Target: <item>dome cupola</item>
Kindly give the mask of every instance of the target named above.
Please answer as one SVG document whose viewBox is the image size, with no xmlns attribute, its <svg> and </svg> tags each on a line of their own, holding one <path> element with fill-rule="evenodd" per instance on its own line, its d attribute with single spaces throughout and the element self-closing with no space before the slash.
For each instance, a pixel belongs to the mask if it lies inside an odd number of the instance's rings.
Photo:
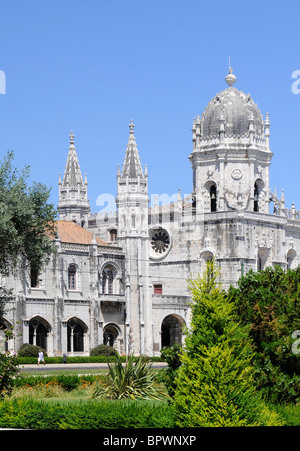
<svg viewBox="0 0 300 451">
<path fill-rule="evenodd" d="M 207 139 L 220 136 L 220 132 L 224 132 L 224 137 L 236 137 L 249 136 L 249 132 L 253 131 L 255 136 L 260 137 L 264 137 L 264 124 L 262 116 L 257 106 L 254 102 L 250 95 L 236 89 L 232 86 L 236 82 L 236 78 L 233 72 L 231 67 L 225 80 L 229 87 L 216 95 L 210 102 L 206 108 L 200 120 L 200 130 L 201 138 Z"/>
</svg>

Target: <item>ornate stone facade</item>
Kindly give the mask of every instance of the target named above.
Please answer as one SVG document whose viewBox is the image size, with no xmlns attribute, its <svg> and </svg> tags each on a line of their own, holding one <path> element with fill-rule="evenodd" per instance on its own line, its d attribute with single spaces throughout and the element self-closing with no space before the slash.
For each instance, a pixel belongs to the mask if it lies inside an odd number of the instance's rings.
<svg viewBox="0 0 300 451">
<path fill-rule="evenodd" d="M 5 320 L 7 325 L 12 324 L 23 334 L 8 346 L 18 348 L 22 342 L 33 342 L 46 347 L 49 355 L 64 354 L 89 354 L 91 348 L 103 342 L 114 346 L 122 353 L 158 355 L 161 347 L 184 339 L 180 328 L 189 322 L 189 293 L 187 280 L 202 273 L 208 259 L 214 258 L 221 269 L 221 281 L 225 287 L 236 283 L 241 275 L 251 269 L 257 271 L 269 265 L 279 265 L 285 269 L 295 267 L 299 264 L 300 241 L 300 216 L 294 205 L 288 210 L 285 206 L 284 193 L 270 192 L 269 173 L 272 155 L 270 148 L 270 122 L 268 113 L 264 120 L 252 97 L 234 88 L 236 78 L 231 69 L 225 80 L 228 86 L 211 100 L 202 115 L 194 119 L 192 130 L 192 151 L 189 157 L 192 166 L 193 188 L 191 194 L 183 199 L 179 190 L 175 202 L 149 208 L 148 179 L 147 167 L 142 169 L 132 121 L 122 170 L 118 169 L 117 182 L 116 213 L 105 215 L 91 213 L 87 195 L 87 183 L 81 175 L 72 132 L 64 179 L 59 178 L 59 224 L 75 221 L 80 229 L 89 234 L 82 238 L 73 229 L 73 234 L 61 236 L 56 240 L 57 252 L 42 273 L 38 286 L 30 287 L 30 274 L 23 269 L 10 278 L 9 285 L 14 287 L 15 297 Z"/>
</svg>

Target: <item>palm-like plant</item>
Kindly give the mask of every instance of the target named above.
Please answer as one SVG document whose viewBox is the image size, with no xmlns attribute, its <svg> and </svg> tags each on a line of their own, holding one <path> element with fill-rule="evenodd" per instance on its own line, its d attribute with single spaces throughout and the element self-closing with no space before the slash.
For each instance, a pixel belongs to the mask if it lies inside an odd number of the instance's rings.
<svg viewBox="0 0 300 451">
<path fill-rule="evenodd" d="M 98 383 L 92 397 L 98 397 L 110 399 L 124 399 L 129 398 L 134 399 L 138 398 L 151 399 L 161 399 L 168 396 L 157 384 L 155 372 L 151 369 L 151 364 L 147 358 L 141 355 L 136 358 L 131 354 L 123 367 L 121 358 L 117 355 L 115 363 L 108 363 L 109 373 Z"/>
</svg>

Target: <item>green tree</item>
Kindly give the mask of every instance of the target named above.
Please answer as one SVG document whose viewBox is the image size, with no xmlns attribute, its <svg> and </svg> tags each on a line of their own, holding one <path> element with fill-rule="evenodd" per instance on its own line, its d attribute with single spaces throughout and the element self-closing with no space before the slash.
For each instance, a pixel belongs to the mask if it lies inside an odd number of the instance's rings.
<svg viewBox="0 0 300 451">
<path fill-rule="evenodd" d="M 8 275 L 10 267 L 25 263 L 31 266 L 32 270 L 37 272 L 53 250 L 51 237 L 55 236 L 55 223 L 54 221 L 56 214 L 53 204 L 48 203 L 50 191 L 45 185 L 35 182 L 29 185 L 28 180 L 30 172 L 28 165 L 20 171 L 12 165 L 14 157 L 13 152 L 9 152 L 0 165 L 0 274 L 4 275 Z M 3 316 L 3 302 L 6 292 L 1 293 L 0 303 L 2 307 L 0 310 Z M 2 291 L 6 289 L 2 286 Z"/>
<path fill-rule="evenodd" d="M 19 370 L 17 361 L 17 357 L 16 353 L 7 351 L 5 352 L 0 352 L 0 400 L 6 395 L 10 395 L 13 387 L 13 380 L 19 376 Z M 4 330 L 4 337 L 0 334 L 0 341 L 8 339 L 13 337 L 13 332 L 10 330 Z"/>
<path fill-rule="evenodd" d="M 174 343 L 172 346 L 163 348 L 160 350 L 161 356 L 168 365 L 166 369 L 162 370 L 162 380 L 166 386 L 169 396 L 173 397 L 175 392 L 176 385 L 175 381 L 178 370 L 181 365 L 180 355 L 182 348 L 178 343 Z"/>
<path fill-rule="evenodd" d="M 27 165 L 21 172 L 13 166 L 13 152 L 9 152 L 4 159 L 0 166 L 0 275 L 7 276 L 11 268 L 20 265 L 29 265 L 36 274 L 53 250 L 51 237 L 55 236 L 55 218 L 56 214 L 53 204 L 48 203 L 50 191 L 46 186 L 39 183 L 28 184 L 28 180 L 30 171 Z M 9 352 L 0 353 L 0 397 L 11 392 L 11 378 L 16 376 L 18 369 L 16 355 Z M 0 290 L 0 321 L 5 312 L 5 303 L 13 294 L 3 286 Z M 13 331 L 5 329 L 5 339 L 12 338 Z"/>
<path fill-rule="evenodd" d="M 248 333 L 248 327 L 240 325 L 234 304 L 228 300 L 227 296 L 218 282 L 219 273 L 214 262 L 208 262 L 204 277 L 189 282 L 192 298 L 191 307 L 192 311 L 191 326 L 186 332 L 186 339 L 185 348 L 181 357 L 182 362 L 176 382 L 177 386 L 174 399 L 174 408 L 178 425 L 182 427 L 238 426 L 257 425 L 270 425 L 281 424 L 277 415 L 269 410 L 259 396 L 256 390 L 252 363 L 253 351 Z"/>
<path fill-rule="evenodd" d="M 280 266 L 274 266 L 258 272 L 249 271 L 246 275 L 239 280 L 237 288 L 231 287 L 228 293 L 229 298 L 235 303 L 238 315 L 242 323 L 250 325 L 250 335 L 253 341 L 255 349 L 255 355 L 256 377 L 259 387 L 267 398 L 273 401 L 298 401 L 300 390 L 300 355 L 293 353 L 292 347 L 293 343 L 293 332 L 300 329 L 300 266 L 294 270 L 284 271 Z"/>
</svg>

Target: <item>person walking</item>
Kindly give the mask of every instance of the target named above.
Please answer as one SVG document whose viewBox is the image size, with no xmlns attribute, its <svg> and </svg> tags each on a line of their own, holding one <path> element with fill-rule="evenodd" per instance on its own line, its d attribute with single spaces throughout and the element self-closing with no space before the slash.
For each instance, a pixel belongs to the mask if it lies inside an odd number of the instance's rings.
<svg viewBox="0 0 300 451">
<path fill-rule="evenodd" d="M 43 353 L 43 352 L 40 348 L 38 355 L 38 367 L 41 361 L 42 362 L 43 362 L 45 366 L 45 361 Z"/>
</svg>

